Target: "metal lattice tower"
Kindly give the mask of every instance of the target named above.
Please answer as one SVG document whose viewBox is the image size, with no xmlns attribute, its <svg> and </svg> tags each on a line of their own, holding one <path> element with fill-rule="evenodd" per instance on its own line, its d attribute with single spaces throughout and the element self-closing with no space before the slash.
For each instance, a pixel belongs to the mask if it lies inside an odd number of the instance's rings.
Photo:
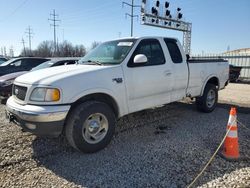
<svg viewBox="0 0 250 188">
<path fill-rule="evenodd" d="M 184 50 L 186 54 L 190 54 L 191 52 L 191 38 L 192 28 L 192 24 L 190 23 L 186 26 L 188 27 L 186 32 L 185 30 L 183 33 L 183 44 Z"/>
<path fill-rule="evenodd" d="M 141 24 L 151 26 L 174 30 L 181 31 L 183 32 L 183 47 L 186 54 L 190 54 L 191 50 L 191 41 L 192 27 L 192 23 L 187 22 L 183 21 L 182 20 L 177 18 L 173 18 L 169 16 L 160 16 L 159 13 L 160 9 L 159 7 L 157 8 L 156 6 L 155 10 L 158 11 L 156 14 L 148 13 L 146 11 L 146 1 L 148 0 L 142 0 L 141 11 Z"/>
</svg>

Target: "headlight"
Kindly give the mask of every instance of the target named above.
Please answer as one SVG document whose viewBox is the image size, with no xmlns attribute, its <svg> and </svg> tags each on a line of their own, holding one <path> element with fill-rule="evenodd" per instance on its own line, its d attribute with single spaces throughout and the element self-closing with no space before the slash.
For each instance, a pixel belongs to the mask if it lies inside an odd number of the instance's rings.
<svg viewBox="0 0 250 188">
<path fill-rule="evenodd" d="M 32 92 L 31 97 L 30 95 L 30 100 L 33 101 L 44 102 L 42 101 L 47 102 L 52 102 L 59 101 L 60 99 L 60 93 L 59 89 L 53 88 L 35 88 Z"/>
</svg>

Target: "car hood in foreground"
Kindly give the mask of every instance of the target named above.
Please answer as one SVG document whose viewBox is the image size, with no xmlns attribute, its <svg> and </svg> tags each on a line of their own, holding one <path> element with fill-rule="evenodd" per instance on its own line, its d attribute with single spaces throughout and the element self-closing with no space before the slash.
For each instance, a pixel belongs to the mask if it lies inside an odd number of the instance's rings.
<svg viewBox="0 0 250 188">
<path fill-rule="evenodd" d="M 0 77 L 0 82 L 4 82 L 8 80 L 12 80 L 18 77 L 19 76 L 20 76 L 28 72 L 29 71 L 20 71 L 22 72 L 18 72 L 7 74 L 5 75 Z"/>
</svg>

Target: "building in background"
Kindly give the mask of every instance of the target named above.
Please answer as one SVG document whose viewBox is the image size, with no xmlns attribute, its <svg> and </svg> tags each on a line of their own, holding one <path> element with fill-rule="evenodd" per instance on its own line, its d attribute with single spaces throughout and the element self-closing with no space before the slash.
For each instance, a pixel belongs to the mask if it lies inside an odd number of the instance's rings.
<svg viewBox="0 0 250 188">
<path fill-rule="evenodd" d="M 241 48 L 243 49 L 230 50 L 226 52 L 222 53 L 214 54 L 204 54 L 204 53 L 201 55 L 193 55 L 192 58 L 199 59 L 213 59 L 222 58 L 229 61 L 230 67 L 230 76 L 232 81 L 243 80 L 250 80 L 250 48 Z M 227 48 L 230 49 L 230 47 Z"/>
<path fill-rule="evenodd" d="M 243 49 L 238 49 L 225 52 L 223 54 L 227 55 L 230 54 L 245 55 L 250 55 L 250 48 L 241 48 Z"/>
</svg>

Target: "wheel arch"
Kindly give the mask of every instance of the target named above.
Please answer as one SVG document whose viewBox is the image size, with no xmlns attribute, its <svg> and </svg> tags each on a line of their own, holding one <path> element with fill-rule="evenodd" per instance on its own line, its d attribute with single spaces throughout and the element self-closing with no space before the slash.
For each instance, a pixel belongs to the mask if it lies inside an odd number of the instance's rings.
<svg viewBox="0 0 250 188">
<path fill-rule="evenodd" d="M 219 90 L 220 86 L 219 78 L 217 76 L 213 75 L 212 75 L 208 77 L 204 83 L 202 88 L 201 97 L 203 95 L 204 91 L 205 88 L 208 83 L 213 84 L 215 85 L 218 90 Z"/>
<path fill-rule="evenodd" d="M 70 111 L 77 105 L 87 101 L 91 101 L 92 100 L 101 102 L 105 103 L 110 106 L 114 113 L 117 119 L 120 115 L 120 112 L 119 107 L 116 101 L 111 95 L 105 93 L 99 92 L 101 93 L 94 93 L 88 94 L 84 96 L 81 97 L 74 102 L 71 106 Z"/>
</svg>

